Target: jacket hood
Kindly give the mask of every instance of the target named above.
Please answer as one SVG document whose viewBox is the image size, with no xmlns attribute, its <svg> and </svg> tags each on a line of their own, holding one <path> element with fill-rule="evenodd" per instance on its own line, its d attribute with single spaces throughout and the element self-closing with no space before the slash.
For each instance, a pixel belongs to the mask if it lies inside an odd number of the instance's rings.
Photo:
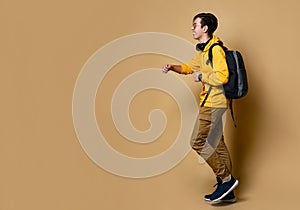
<svg viewBox="0 0 300 210">
<path fill-rule="evenodd" d="M 198 51 L 207 52 L 211 46 L 211 45 L 215 43 L 220 42 L 223 44 L 219 37 L 218 37 L 214 35 L 213 36 L 208 43 L 200 43 L 196 45 L 196 50 Z M 202 48 L 203 50 L 200 49 Z M 204 46 L 204 50 L 203 48 Z"/>
</svg>

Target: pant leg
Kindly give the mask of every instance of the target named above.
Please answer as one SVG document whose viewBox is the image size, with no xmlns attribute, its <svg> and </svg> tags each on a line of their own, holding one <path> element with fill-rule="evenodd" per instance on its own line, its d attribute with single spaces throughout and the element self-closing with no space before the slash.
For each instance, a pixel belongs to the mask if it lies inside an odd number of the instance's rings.
<svg viewBox="0 0 300 210">
<path fill-rule="evenodd" d="M 223 128 L 222 117 L 226 110 L 227 109 L 220 109 L 205 107 L 200 107 L 199 116 L 199 124 L 198 133 L 196 138 L 192 139 L 191 145 L 194 150 L 207 162 L 214 172 L 216 176 L 225 177 L 229 175 L 231 171 L 231 162 L 228 150 L 225 144 L 223 134 Z"/>
<path fill-rule="evenodd" d="M 222 137 L 215 151 L 216 151 L 216 152 L 226 165 L 228 170 L 229 170 L 230 173 L 232 173 L 232 164 L 230 154 L 228 149 L 226 145 L 224 140 L 224 136 L 222 134 Z"/>
<path fill-rule="evenodd" d="M 232 168 L 230 156 L 228 152 L 227 148 L 225 144 L 220 143 L 214 152 L 206 161 L 210 167 L 211 167 L 215 175 L 219 177 L 224 178 L 230 175 L 232 171 Z"/>
</svg>

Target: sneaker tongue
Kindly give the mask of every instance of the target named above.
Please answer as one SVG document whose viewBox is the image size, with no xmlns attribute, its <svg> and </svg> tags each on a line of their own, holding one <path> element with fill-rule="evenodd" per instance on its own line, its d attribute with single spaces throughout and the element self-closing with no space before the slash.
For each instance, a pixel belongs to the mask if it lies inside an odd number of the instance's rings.
<svg viewBox="0 0 300 210">
<path fill-rule="evenodd" d="M 221 184 L 222 182 L 222 178 L 218 177 L 216 177 L 218 184 Z"/>
</svg>

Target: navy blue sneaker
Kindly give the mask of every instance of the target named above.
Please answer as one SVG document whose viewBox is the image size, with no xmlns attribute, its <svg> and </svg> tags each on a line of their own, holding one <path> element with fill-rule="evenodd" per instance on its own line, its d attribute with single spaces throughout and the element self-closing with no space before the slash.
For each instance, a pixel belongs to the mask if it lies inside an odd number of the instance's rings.
<svg viewBox="0 0 300 210">
<path fill-rule="evenodd" d="M 216 177 L 217 181 L 217 183 L 213 186 L 216 187 L 217 185 L 217 189 L 215 190 L 218 190 L 220 184 L 221 186 L 222 182 L 222 179 L 220 177 Z M 206 201 L 211 201 L 211 199 L 210 199 L 213 194 L 214 193 L 206 195 L 204 197 L 205 202 Z"/>
<path fill-rule="evenodd" d="M 225 197 L 220 200 L 220 202 L 225 203 L 232 203 L 236 202 L 236 198 L 233 191 L 232 191 L 228 193 Z M 204 200 L 209 202 L 212 200 L 210 199 L 213 194 L 214 193 L 210 194 L 204 196 Z M 217 177 L 217 182 L 214 186 L 214 187 L 217 186 L 217 189 L 219 185 L 222 184 L 222 179 L 219 177 Z"/>
<path fill-rule="evenodd" d="M 218 186 L 216 190 L 214 191 L 210 197 L 210 203 L 213 204 L 217 204 L 223 201 L 221 200 L 224 198 L 231 192 L 236 188 L 239 182 L 232 176 L 231 177 L 230 181 L 222 183 L 219 183 L 218 181 Z"/>
<path fill-rule="evenodd" d="M 236 202 L 236 198 L 234 194 L 234 191 L 232 191 L 225 196 L 225 197 L 220 200 L 220 202 L 215 202 L 215 204 L 222 203 L 234 203 Z M 205 201 L 209 202 L 211 201 L 210 198 L 212 194 L 208 194 L 210 195 L 205 195 Z"/>
</svg>

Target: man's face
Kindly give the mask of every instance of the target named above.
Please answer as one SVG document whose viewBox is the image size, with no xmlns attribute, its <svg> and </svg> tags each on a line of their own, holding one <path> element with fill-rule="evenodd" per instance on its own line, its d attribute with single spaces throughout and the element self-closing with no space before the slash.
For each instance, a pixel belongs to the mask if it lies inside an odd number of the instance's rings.
<svg viewBox="0 0 300 210">
<path fill-rule="evenodd" d="M 195 39 L 199 40 L 203 35 L 205 31 L 204 32 L 204 27 L 202 27 L 200 21 L 201 23 L 201 18 L 196 18 L 194 22 L 193 21 L 192 30 L 194 39 Z"/>
</svg>

